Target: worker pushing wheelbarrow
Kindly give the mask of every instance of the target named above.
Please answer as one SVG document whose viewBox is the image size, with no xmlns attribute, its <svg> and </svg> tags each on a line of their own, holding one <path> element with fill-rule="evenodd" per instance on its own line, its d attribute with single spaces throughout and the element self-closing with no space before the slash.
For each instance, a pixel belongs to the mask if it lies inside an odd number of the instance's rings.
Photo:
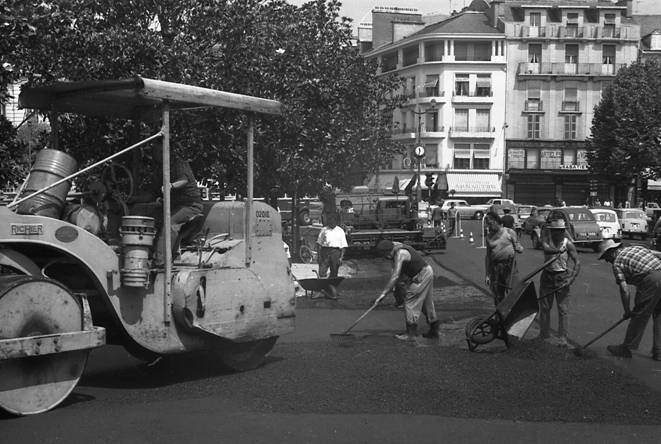
<svg viewBox="0 0 661 444">
<path fill-rule="evenodd" d="M 528 330 L 540 310 L 540 306 L 544 306 L 546 314 L 550 309 L 551 302 L 549 298 L 558 295 L 571 284 L 576 277 L 580 268 L 576 259 L 574 263 L 574 269 L 563 274 L 561 278 L 552 280 L 549 287 L 547 278 L 542 280 L 542 287 L 538 298 L 532 278 L 538 273 L 550 267 L 552 276 L 552 267 L 559 260 L 563 260 L 567 251 L 566 242 L 553 243 L 561 248 L 550 247 L 545 262 L 521 279 L 515 279 L 516 269 L 516 262 L 512 260 L 508 284 L 501 293 L 499 287 L 491 285 L 496 303 L 496 312 L 486 318 L 475 318 L 466 325 L 466 337 L 469 349 L 473 351 L 480 345 L 488 343 L 496 339 L 502 339 L 509 348 L 509 337 L 522 338 Z M 557 238 L 565 230 L 554 230 L 551 224 L 547 229 Z"/>
</svg>

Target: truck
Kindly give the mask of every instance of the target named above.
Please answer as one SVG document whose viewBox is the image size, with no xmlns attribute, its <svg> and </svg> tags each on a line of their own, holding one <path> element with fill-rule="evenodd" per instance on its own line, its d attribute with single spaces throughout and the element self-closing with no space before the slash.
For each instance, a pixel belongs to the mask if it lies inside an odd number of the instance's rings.
<svg viewBox="0 0 661 444">
<path fill-rule="evenodd" d="M 59 149 L 55 136 L 51 148 L 41 150 L 18 197 L 0 210 L 0 378 L 0 408 L 17 415 L 37 414 L 54 408 L 70 394 L 82 375 L 89 352 L 107 343 L 120 344 L 139 359 L 152 360 L 161 356 L 195 351 L 208 353 L 213 361 L 240 372 L 260 366 L 281 335 L 293 332 L 295 324 L 295 291 L 282 239 L 280 214 L 263 202 L 253 202 L 253 142 L 255 121 L 259 115 L 281 116 L 282 104 L 273 100 L 170 82 L 137 77 L 131 79 L 60 82 L 23 88 L 18 100 L 21 107 L 51 113 L 69 113 L 142 122 L 153 134 L 79 170 L 73 157 Z M 163 156 L 161 182 L 170 185 L 170 121 L 190 109 L 198 113 L 221 108 L 246 113 L 247 190 L 246 201 L 204 202 L 204 211 L 184 224 L 177 237 L 165 235 L 164 265 L 153 262 L 153 245 L 158 227 L 154 219 L 128 204 L 135 182 L 127 168 L 106 174 L 108 163 L 147 144 L 158 142 Z M 69 212 L 68 191 L 73 180 L 101 166 L 105 180 L 93 181 L 82 192 L 81 201 Z M 152 207 L 161 215 L 163 233 L 171 233 L 170 186 L 164 186 L 161 206 Z M 99 205 L 112 199 L 116 212 L 103 213 L 108 206 Z M 54 137 L 59 125 L 52 125 Z"/>
<path fill-rule="evenodd" d="M 336 208 L 338 212 L 341 227 L 345 230 L 349 249 L 358 250 L 371 250 L 381 239 L 386 239 L 407 244 L 420 249 L 446 249 L 446 237 L 443 227 L 433 227 L 426 218 L 420 218 L 414 201 L 403 195 L 388 195 L 373 193 L 358 193 L 356 194 L 340 194 L 336 196 Z M 322 228 L 320 224 L 299 227 L 299 256 L 305 262 L 312 262 L 316 256 L 316 241 L 319 233 Z"/>
</svg>

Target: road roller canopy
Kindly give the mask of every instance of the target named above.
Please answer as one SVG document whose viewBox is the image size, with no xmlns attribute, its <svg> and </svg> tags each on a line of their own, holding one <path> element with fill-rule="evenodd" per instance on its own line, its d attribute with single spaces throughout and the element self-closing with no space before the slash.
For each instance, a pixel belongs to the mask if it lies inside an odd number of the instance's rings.
<svg viewBox="0 0 661 444">
<path fill-rule="evenodd" d="M 282 115 L 282 105 L 278 101 L 194 86 L 139 77 L 130 79 L 70 82 L 55 82 L 47 85 L 23 88 L 19 97 L 19 106 L 46 112 L 73 113 L 103 117 L 113 117 L 140 120 L 159 119 L 163 103 L 167 103 L 172 110 L 182 110 L 206 107 L 220 107 L 264 114 Z"/>
</svg>

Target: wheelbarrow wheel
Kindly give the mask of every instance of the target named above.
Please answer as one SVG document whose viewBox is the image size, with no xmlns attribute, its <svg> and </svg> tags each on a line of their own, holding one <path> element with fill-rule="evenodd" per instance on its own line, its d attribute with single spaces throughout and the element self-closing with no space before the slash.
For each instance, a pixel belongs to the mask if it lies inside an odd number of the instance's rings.
<svg viewBox="0 0 661 444">
<path fill-rule="evenodd" d="M 254 369 L 262 365 L 266 358 L 270 354 L 278 338 L 278 336 L 247 342 L 236 342 L 223 340 L 221 345 L 216 347 L 213 352 L 225 366 L 232 370 L 240 372 Z"/>
<path fill-rule="evenodd" d="M 51 281 L 23 276 L 8 276 L 0 279 L 0 339 L 7 339 L 81 331 L 83 322 L 83 312 L 81 304 L 69 291 Z M 41 413 L 53 408 L 66 399 L 77 384 L 83 372 L 89 351 L 79 350 L 13 359 L 0 360 L 0 407 L 15 415 L 27 415 Z"/>
<path fill-rule="evenodd" d="M 497 329 L 495 323 L 489 319 L 480 318 L 478 317 L 469 322 L 466 327 L 466 338 L 472 343 L 481 345 L 493 341 L 496 337 Z"/>
</svg>

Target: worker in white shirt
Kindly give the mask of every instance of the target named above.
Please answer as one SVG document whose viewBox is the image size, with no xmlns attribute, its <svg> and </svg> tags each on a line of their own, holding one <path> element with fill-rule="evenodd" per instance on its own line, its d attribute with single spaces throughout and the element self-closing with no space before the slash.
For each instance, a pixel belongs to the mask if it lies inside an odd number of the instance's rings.
<svg viewBox="0 0 661 444">
<path fill-rule="evenodd" d="M 318 249 L 319 277 L 325 277 L 330 269 L 329 277 L 333 278 L 338 276 L 339 267 L 343 259 L 345 251 L 348 246 L 345 233 L 341 227 L 337 226 L 338 218 L 336 213 L 329 213 L 326 218 L 326 226 L 323 227 L 317 239 Z M 332 299 L 337 299 L 337 291 L 332 284 L 329 288 L 331 293 L 326 296 Z"/>
</svg>

